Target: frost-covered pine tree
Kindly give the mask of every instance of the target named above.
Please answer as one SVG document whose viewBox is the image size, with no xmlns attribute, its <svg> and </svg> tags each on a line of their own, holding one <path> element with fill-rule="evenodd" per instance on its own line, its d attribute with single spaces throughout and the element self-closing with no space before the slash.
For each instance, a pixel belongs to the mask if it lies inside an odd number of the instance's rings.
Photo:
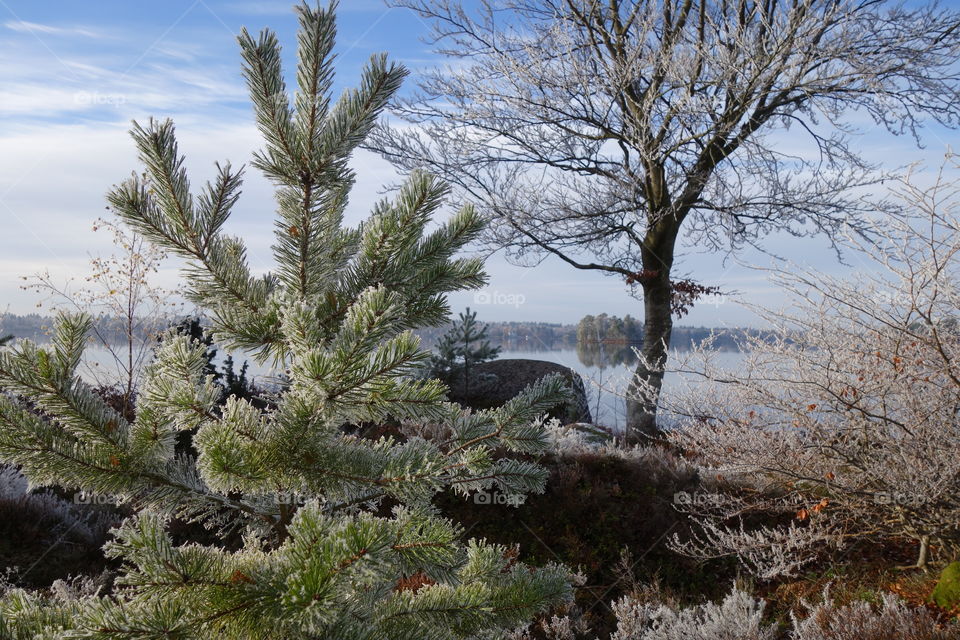
<svg viewBox="0 0 960 640">
<path fill-rule="evenodd" d="M 468 309 L 460 314 L 458 320 L 453 322 L 452 326 L 441 338 L 436 346 L 436 352 L 429 360 L 429 374 L 454 387 L 464 395 L 469 394 L 471 372 L 472 366 L 492 360 L 498 357 L 501 348 L 492 346 L 487 337 L 488 327 L 476 320 L 477 312 Z"/>
<path fill-rule="evenodd" d="M 124 566 L 113 592 L 64 601 L 13 589 L 0 598 L 0 637 L 27 638 L 493 638 L 570 596 L 568 573 L 563 567 L 527 568 L 504 548 L 479 541 L 461 542 L 462 531 L 432 508 L 431 497 L 445 488 L 465 493 L 494 485 L 511 494 L 539 491 L 547 474 L 531 461 L 493 456 L 494 449 L 535 454 L 547 445 L 539 415 L 564 395 L 559 380 L 546 380 L 497 410 L 470 414 L 446 402 L 442 384 L 410 376 L 426 357 L 411 329 L 446 320 L 446 292 L 476 287 L 484 281 L 481 262 L 454 256 L 481 228 L 479 217 L 467 206 L 433 231 L 425 230 L 447 190 L 427 175 L 415 175 L 356 230 L 341 225 L 353 177 L 347 161 L 405 75 L 403 70 L 376 55 L 365 68 L 360 87 L 331 102 L 335 4 L 324 10 L 301 4 L 296 94 L 290 102 L 281 71 L 280 48 L 273 32 L 239 35 L 247 82 L 266 147 L 252 162 L 277 185 L 276 270 L 253 276 L 241 241 L 221 231 L 239 195 L 241 175 L 227 166 L 197 194 L 192 193 L 171 123 L 152 121 L 131 131 L 146 171 L 112 189 L 108 201 L 132 229 L 187 261 L 189 297 L 208 311 L 220 346 L 246 350 L 289 371 L 290 387 L 266 413 L 235 397 L 215 413 L 218 390 L 205 371 L 205 346 L 182 335 L 166 338 L 140 384 L 135 420 L 129 422 L 105 405 L 76 374 L 91 321 L 81 315 L 60 315 L 51 347 L 42 348 L 26 340 L 0 352 L 0 460 L 18 465 L 34 485 L 58 485 L 113 497 L 134 510 L 106 548 Z M 342 426 L 389 418 L 444 424 L 444 439 L 370 440 L 348 435 Z M 244 532 L 244 546 L 238 551 L 196 544 L 175 546 L 165 526 L 172 515 L 222 530 Z M 178 432 L 195 429 L 196 459 L 174 454 Z"/>
</svg>

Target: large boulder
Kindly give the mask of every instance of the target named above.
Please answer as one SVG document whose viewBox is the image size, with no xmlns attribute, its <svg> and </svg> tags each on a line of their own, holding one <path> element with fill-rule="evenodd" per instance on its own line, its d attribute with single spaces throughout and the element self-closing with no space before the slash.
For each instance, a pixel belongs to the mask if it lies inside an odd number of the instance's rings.
<svg viewBox="0 0 960 640">
<path fill-rule="evenodd" d="M 548 416 L 557 418 L 565 423 L 576 422 L 592 422 L 583 381 L 579 374 L 567 367 L 553 362 L 529 359 L 498 359 L 472 366 L 467 383 L 461 375 L 450 383 L 450 399 L 462 405 L 475 409 L 483 409 L 499 407 L 522 392 L 526 387 L 551 374 L 561 374 L 573 390 L 570 401 L 550 411 Z"/>
</svg>

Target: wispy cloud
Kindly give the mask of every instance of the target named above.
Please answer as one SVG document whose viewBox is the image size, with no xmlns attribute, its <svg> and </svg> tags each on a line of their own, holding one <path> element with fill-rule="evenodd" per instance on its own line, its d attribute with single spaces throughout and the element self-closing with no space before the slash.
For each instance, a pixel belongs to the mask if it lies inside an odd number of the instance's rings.
<svg viewBox="0 0 960 640">
<path fill-rule="evenodd" d="M 3 26 L 7 29 L 19 32 L 38 34 L 38 33 L 62 36 L 80 36 L 90 38 L 98 38 L 103 36 L 100 32 L 84 27 L 74 26 L 66 27 L 62 27 L 20 20 L 4 21 Z"/>
<path fill-rule="evenodd" d="M 293 2 L 285 2 L 281 0 L 271 0 L 267 1 L 240 1 L 228 2 L 218 5 L 211 3 L 211 7 L 235 14 L 242 14 L 254 16 L 290 16 L 293 12 Z M 350 0 L 340 4 L 338 8 L 338 14 L 351 13 L 383 12 L 386 8 L 384 0 Z"/>
<path fill-rule="evenodd" d="M 225 10 L 235 14 L 260 15 L 281 15 L 286 16 L 292 14 L 292 4 L 281 2 L 264 2 L 248 1 L 246 2 L 230 2 L 219 6 L 219 9 Z"/>
<path fill-rule="evenodd" d="M 246 94 L 235 59 L 224 55 L 224 44 L 232 40 L 218 25 L 205 28 L 192 26 L 153 45 L 146 53 L 143 45 L 118 29 L 104 31 L 111 46 L 104 46 L 101 40 L 92 44 L 75 30 L 60 42 L 55 53 L 35 33 L 28 35 L 23 21 L 12 22 L 25 36 L 0 39 L 0 116 L 7 118 L 6 126 L 20 126 L 34 119 L 78 118 L 111 121 L 124 121 L 142 114 L 160 112 L 164 115 L 212 110 L 245 99 Z M 220 116 L 231 120 L 232 114 L 228 105 Z"/>
</svg>

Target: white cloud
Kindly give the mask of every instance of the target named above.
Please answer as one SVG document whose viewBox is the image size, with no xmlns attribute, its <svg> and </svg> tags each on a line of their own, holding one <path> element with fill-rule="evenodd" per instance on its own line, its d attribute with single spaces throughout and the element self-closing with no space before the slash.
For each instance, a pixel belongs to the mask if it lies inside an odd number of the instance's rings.
<svg viewBox="0 0 960 640">
<path fill-rule="evenodd" d="M 107 216 L 105 194 L 111 186 L 139 168 L 134 147 L 126 131 L 128 126 L 124 121 L 111 123 L 26 125 L 0 135 L 0 217 L 5 231 L 0 236 L 0 311 L 9 303 L 11 312 L 24 313 L 32 310 L 37 296 L 19 290 L 21 276 L 48 269 L 58 279 L 86 272 L 87 256 L 114 252 L 107 235 L 91 231 L 96 217 Z M 215 177 L 214 162 L 230 161 L 236 167 L 248 163 L 253 151 L 263 144 L 251 118 L 244 122 L 218 122 L 216 116 L 197 116 L 178 123 L 178 139 L 195 193 L 206 180 Z M 271 251 L 275 205 L 272 185 L 255 170 L 248 168 L 241 198 L 225 230 L 246 240 L 251 267 L 259 273 L 273 267 Z M 397 180 L 390 164 L 371 153 L 360 150 L 352 163 L 359 176 L 347 214 L 347 224 L 354 225 L 365 219 L 380 196 L 382 186 Z M 162 284 L 173 287 L 178 280 L 171 275 Z"/>
<path fill-rule="evenodd" d="M 213 5 L 213 10 L 224 10 L 231 13 L 255 16 L 293 16 L 292 3 L 281 0 L 265 0 L 263 1 L 246 1 L 228 2 L 222 5 Z M 383 0 L 348 0 L 339 4 L 338 13 L 377 12 L 382 12 L 387 10 Z"/>
<path fill-rule="evenodd" d="M 4 27 L 13 31 L 36 34 L 40 33 L 45 34 L 63 36 L 80 36 L 90 38 L 97 38 L 102 37 L 102 33 L 83 27 L 60 27 L 44 24 L 19 20 L 3 22 Z"/>
</svg>

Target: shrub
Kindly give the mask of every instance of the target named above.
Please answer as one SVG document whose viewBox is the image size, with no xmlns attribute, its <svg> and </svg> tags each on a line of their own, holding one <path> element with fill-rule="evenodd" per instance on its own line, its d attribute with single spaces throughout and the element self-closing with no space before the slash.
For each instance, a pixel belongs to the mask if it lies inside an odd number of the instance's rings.
<svg viewBox="0 0 960 640">
<path fill-rule="evenodd" d="M 960 637 L 960 627 L 955 623 L 940 625 L 927 609 L 908 607 L 893 594 L 884 594 L 879 610 L 862 601 L 840 607 L 834 606 L 826 593 L 823 602 L 812 608 L 804 619 L 793 618 L 794 628 L 790 640 L 887 640 L 895 638 L 899 640 L 955 640 Z"/>
<path fill-rule="evenodd" d="M 109 504 L 90 503 L 89 496 L 78 494 L 63 496 L 50 489 L 31 490 L 27 479 L 14 467 L 0 465 L 0 565 L 8 569 L 11 579 L 22 585 L 47 586 L 56 579 L 79 573 L 92 574 L 101 572 L 107 564 L 101 549 L 107 538 L 109 529 L 120 522 L 120 514 Z"/>
<path fill-rule="evenodd" d="M 725 640 L 734 638 L 738 640 L 774 640 L 777 634 L 776 629 L 762 623 L 764 604 L 747 593 L 735 589 L 718 604 L 708 603 L 678 610 L 663 605 L 639 604 L 626 597 L 612 604 L 618 623 L 617 631 L 611 636 L 611 640 Z"/>
<path fill-rule="evenodd" d="M 738 555 L 755 575 L 765 578 L 793 574 L 829 546 L 857 539 L 876 541 L 913 540 L 918 547 L 916 566 L 925 566 L 931 546 L 955 550 L 960 532 L 960 357 L 960 222 L 956 186 L 943 172 L 932 188 L 919 189 L 907 177 L 896 192 L 903 203 L 903 216 L 878 218 L 873 244 L 858 246 L 877 268 L 865 270 L 854 280 L 795 270 L 780 272 L 776 281 L 793 295 L 793 305 L 782 312 L 763 312 L 775 330 L 768 335 L 746 338 L 748 354 L 734 373 L 716 366 L 707 349 L 695 354 L 685 371 L 704 378 L 666 407 L 684 418 L 683 426 L 666 434 L 671 443 L 696 457 L 705 477 L 721 476 L 735 489 L 721 492 L 692 510 L 704 525 L 700 539 L 676 543 L 676 549 L 699 558 Z M 750 521 L 758 515 L 766 519 L 762 528 Z"/>
<path fill-rule="evenodd" d="M 792 628 L 781 631 L 778 627 L 764 621 L 765 603 L 742 590 L 735 588 L 718 603 L 708 602 L 684 608 L 669 604 L 652 602 L 629 595 L 610 603 L 617 620 L 617 629 L 608 636 L 609 640 L 950 640 L 960 639 L 960 626 L 955 622 L 941 623 L 926 609 L 910 608 L 893 594 L 885 594 L 877 608 L 861 600 L 844 606 L 836 606 L 825 591 L 823 602 L 809 608 L 805 616 L 791 616 Z M 542 637 L 548 640 L 600 640 L 575 616 L 553 616 L 540 622 L 536 636 L 533 630 L 523 629 L 514 632 L 512 640 L 531 640 Z"/>
</svg>

